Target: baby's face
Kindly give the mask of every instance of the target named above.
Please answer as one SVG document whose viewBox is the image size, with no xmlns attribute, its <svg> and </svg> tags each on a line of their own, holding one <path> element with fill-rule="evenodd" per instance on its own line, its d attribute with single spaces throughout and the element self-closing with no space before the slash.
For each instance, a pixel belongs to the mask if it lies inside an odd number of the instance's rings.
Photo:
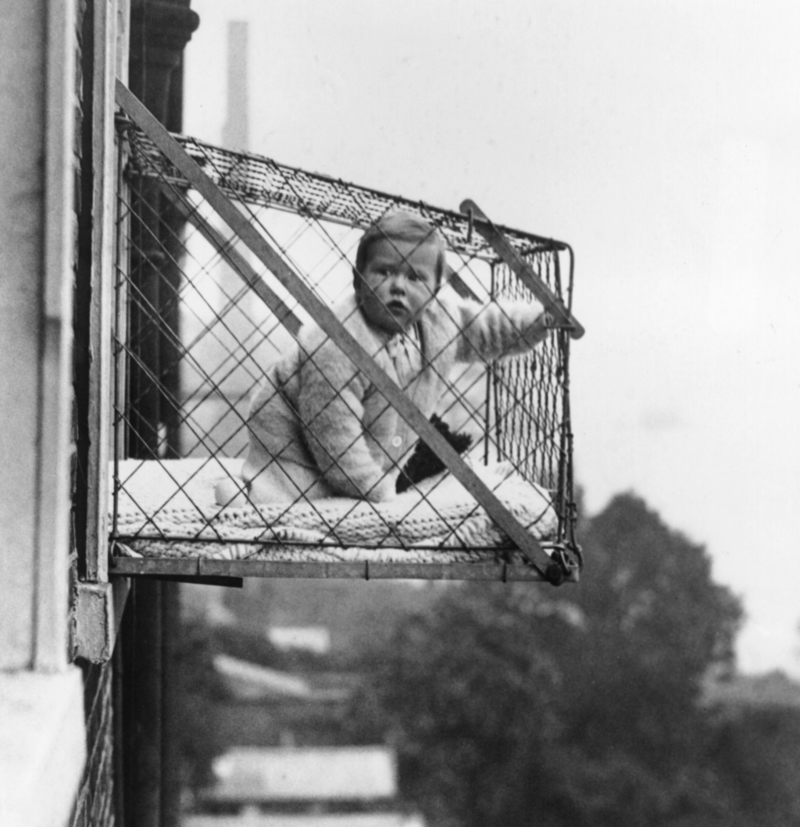
<svg viewBox="0 0 800 827">
<path fill-rule="evenodd" d="M 436 289 L 438 250 L 435 244 L 412 241 L 382 239 L 373 243 L 358 292 L 361 309 L 370 321 L 387 331 L 396 332 L 404 329 L 413 322 L 432 297 Z"/>
</svg>

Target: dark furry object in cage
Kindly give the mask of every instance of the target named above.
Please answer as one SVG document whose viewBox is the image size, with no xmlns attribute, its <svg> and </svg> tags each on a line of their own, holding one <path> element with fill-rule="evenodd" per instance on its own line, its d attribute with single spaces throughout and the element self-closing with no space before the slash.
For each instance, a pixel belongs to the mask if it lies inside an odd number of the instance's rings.
<svg viewBox="0 0 800 827">
<path fill-rule="evenodd" d="M 445 470 L 444 464 L 425 442 L 420 440 L 397 480 L 396 489 L 397 493 L 402 493 L 414 485 Z M 473 440 L 471 435 L 458 432 L 454 433 L 447 424 L 434 414 L 430 421 L 456 451 L 460 454 L 464 453 L 471 445 Z"/>
</svg>

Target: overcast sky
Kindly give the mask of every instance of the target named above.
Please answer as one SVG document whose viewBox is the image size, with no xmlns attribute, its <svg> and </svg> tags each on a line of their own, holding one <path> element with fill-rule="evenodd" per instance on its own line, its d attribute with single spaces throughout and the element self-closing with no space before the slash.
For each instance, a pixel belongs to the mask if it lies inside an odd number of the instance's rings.
<svg viewBox="0 0 800 827">
<path fill-rule="evenodd" d="M 751 672 L 780 667 L 800 676 L 800 553 L 796 515 L 800 498 L 800 253 L 800 5 L 792 0 L 674 0 L 670 2 L 558 0 L 383 0 L 191 0 L 202 21 L 187 50 L 185 132 L 219 144 L 225 117 L 226 32 L 231 19 L 249 22 L 250 149 L 279 161 L 452 209 L 471 196 L 494 221 L 569 242 L 576 251 L 575 313 L 588 331 L 572 348 L 577 476 L 593 513 L 617 492 L 635 490 L 672 526 L 710 549 L 716 578 L 743 598 L 749 619 L 739 642 L 740 665 Z"/>
</svg>

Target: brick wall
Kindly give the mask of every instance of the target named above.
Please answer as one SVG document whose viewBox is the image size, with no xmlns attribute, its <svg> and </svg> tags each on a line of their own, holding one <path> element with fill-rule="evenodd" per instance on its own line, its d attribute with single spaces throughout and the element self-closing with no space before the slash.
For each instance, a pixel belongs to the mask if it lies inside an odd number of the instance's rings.
<svg viewBox="0 0 800 827">
<path fill-rule="evenodd" d="M 117 760 L 114 705 L 113 701 L 114 687 L 114 669 L 113 661 L 102 666 L 92 665 L 84 667 L 84 681 L 87 740 L 87 762 L 80 786 L 70 827 L 113 827 L 119 823 L 117 819 L 117 792 L 114 782 L 114 768 Z"/>
</svg>

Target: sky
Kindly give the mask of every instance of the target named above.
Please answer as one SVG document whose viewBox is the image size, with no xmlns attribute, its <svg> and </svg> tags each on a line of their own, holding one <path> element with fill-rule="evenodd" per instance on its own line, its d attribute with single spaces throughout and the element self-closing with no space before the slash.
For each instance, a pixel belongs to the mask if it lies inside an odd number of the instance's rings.
<svg viewBox="0 0 800 827">
<path fill-rule="evenodd" d="M 649 0 L 492 0 L 225 0 L 191 0 L 202 21 L 186 51 L 184 131 L 220 144 L 225 113 L 228 20 L 248 22 L 249 149 L 282 162 L 453 210 L 469 196 L 496 222 L 569 242 L 576 254 L 574 313 L 588 332 L 571 347 L 576 474 L 590 513 L 597 513 L 616 493 L 635 491 L 671 526 L 710 551 L 714 577 L 741 598 L 748 618 L 738 641 L 739 668 L 755 673 L 779 667 L 800 678 L 800 548 L 795 515 L 800 495 L 800 257 L 800 5 L 792 0 Z"/>
</svg>

